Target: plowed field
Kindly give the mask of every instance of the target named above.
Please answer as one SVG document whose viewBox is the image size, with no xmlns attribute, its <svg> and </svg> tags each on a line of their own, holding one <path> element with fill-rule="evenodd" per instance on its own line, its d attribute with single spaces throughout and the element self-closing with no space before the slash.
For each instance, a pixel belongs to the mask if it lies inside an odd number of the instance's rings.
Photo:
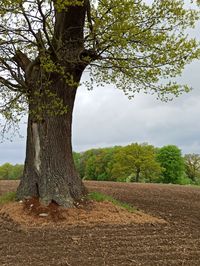
<svg viewBox="0 0 200 266">
<path fill-rule="evenodd" d="M 42 228 L 26 230 L 22 229 L 18 224 L 13 222 L 9 217 L 4 216 L 0 217 L 0 266 L 24 266 L 28 265 L 39 266 L 95 266 L 112 265 L 119 266 L 123 265 L 168 266 L 175 265 L 196 266 L 200 266 L 200 188 L 187 187 L 171 185 L 143 184 L 114 183 L 110 182 L 97 182 L 87 181 L 85 183 L 89 191 L 100 191 L 111 195 L 120 200 L 128 203 L 151 215 L 162 218 L 168 222 L 164 224 L 139 224 L 123 225 L 119 224 L 111 225 L 103 224 L 91 226 L 77 226 L 63 229 L 63 228 L 48 229 Z M 10 181 L 0 181 L 0 194 L 16 189 L 17 183 Z"/>
</svg>

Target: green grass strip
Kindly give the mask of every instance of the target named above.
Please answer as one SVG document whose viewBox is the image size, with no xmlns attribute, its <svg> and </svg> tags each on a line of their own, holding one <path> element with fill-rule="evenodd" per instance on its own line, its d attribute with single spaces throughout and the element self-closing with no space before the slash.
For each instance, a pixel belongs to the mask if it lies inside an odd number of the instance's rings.
<svg viewBox="0 0 200 266">
<path fill-rule="evenodd" d="M 16 192 L 9 192 L 0 196 L 0 204 L 2 204 L 15 201 L 16 199 Z"/>
<path fill-rule="evenodd" d="M 127 203 L 122 202 L 118 200 L 117 200 L 111 196 L 103 194 L 104 193 L 96 192 L 92 192 L 88 194 L 87 198 L 91 200 L 93 200 L 99 202 L 108 201 L 114 204 L 115 205 L 125 209 L 129 212 L 136 212 L 136 209 Z"/>
</svg>

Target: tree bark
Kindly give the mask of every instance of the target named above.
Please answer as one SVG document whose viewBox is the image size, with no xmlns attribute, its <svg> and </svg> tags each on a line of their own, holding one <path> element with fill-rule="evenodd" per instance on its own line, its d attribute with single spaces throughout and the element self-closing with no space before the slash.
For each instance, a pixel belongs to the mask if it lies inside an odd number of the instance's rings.
<svg viewBox="0 0 200 266">
<path fill-rule="evenodd" d="M 140 169 L 137 169 L 136 172 L 136 182 L 139 182 L 140 176 Z"/>
<path fill-rule="evenodd" d="M 65 114 L 51 115 L 44 113 L 42 115 L 42 119 L 37 120 L 33 114 L 37 104 L 29 104 L 29 111 L 27 135 L 26 160 L 25 161 L 24 173 L 17 191 L 17 198 L 22 199 L 29 196 L 35 196 L 40 198 L 41 202 L 47 205 L 51 202 L 55 202 L 60 205 L 67 207 L 72 207 L 75 201 L 80 199 L 85 194 L 86 190 L 75 168 L 73 159 L 71 137 L 72 116 L 76 92 L 77 87 L 70 87 L 61 79 L 54 77 L 52 85 L 53 91 L 56 91 L 59 98 L 63 99 L 63 104 L 67 107 L 67 111 Z M 79 81 L 81 75 L 76 76 L 76 81 Z"/>
</svg>

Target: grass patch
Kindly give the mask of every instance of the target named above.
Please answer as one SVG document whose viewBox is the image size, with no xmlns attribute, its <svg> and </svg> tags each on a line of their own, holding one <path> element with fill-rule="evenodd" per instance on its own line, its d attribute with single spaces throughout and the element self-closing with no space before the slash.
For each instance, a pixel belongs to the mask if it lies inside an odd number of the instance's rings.
<svg viewBox="0 0 200 266">
<path fill-rule="evenodd" d="M 1 197 L 0 195 L 0 204 L 2 204 L 14 201 L 16 200 L 16 192 L 10 192 L 5 194 L 4 193 Z"/>
<path fill-rule="evenodd" d="M 127 203 L 122 202 L 118 200 L 117 200 L 111 196 L 103 194 L 104 193 L 96 192 L 92 192 L 88 194 L 87 198 L 91 200 L 97 201 L 98 202 L 107 201 L 111 202 L 115 205 L 125 209 L 129 212 L 135 212 L 136 210 L 136 209 Z"/>
<path fill-rule="evenodd" d="M 194 188 L 199 189 L 200 189 L 200 185 L 190 184 L 192 185 L 186 185 L 186 187 Z"/>
</svg>

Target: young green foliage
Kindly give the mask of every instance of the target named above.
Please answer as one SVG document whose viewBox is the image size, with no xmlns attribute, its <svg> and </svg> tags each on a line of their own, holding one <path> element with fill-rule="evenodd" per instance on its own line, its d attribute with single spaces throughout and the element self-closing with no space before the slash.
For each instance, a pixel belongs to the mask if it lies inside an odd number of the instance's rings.
<svg viewBox="0 0 200 266">
<path fill-rule="evenodd" d="M 29 93 L 29 87 L 27 83 L 28 71 L 36 65 L 41 66 L 40 75 L 36 77 L 38 84 L 34 88 L 37 93 L 41 93 L 38 97 L 42 99 L 44 94 L 46 95 L 51 85 L 51 79 L 52 73 L 59 73 L 60 79 L 64 79 L 71 87 L 78 86 L 69 73 L 67 69 L 70 65 L 85 66 L 90 73 L 90 80 L 86 83 L 90 89 L 95 82 L 103 85 L 113 83 L 129 97 L 133 97 L 135 93 L 141 91 L 155 93 L 163 100 L 171 99 L 173 95 L 177 96 L 181 93 L 190 89 L 187 85 L 176 84 L 173 78 L 180 75 L 185 65 L 189 63 L 194 59 L 199 57 L 199 51 L 198 44 L 195 40 L 188 37 L 186 30 L 194 26 L 199 17 L 199 11 L 185 8 L 184 1 L 178 0 L 154 0 L 150 5 L 143 1 L 125 0 L 127 1 L 111 0 L 92 1 L 86 0 L 69 1 L 32 0 L 28 1 L 22 0 L 6 0 L 1 3 L 0 19 L 1 25 L 0 36 L 0 92 L 2 105 L 1 112 L 5 119 L 18 121 L 20 116 L 27 111 L 27 101 L 36 101 L 34 93 Z M 70 12 L 75 9 L 85 8 L 86 13 L 82 39 L 78 40 L 81 45 L 76 47 L 76 53 L 66 51 L 64 59 L 62 51 L 68 45 L 60 34 L 59 40 L 56 27 L 64 13 Z M 62 100 L 58 94 L 53 90 L 55 100 L 48 103 L 40 102 L 41 110 L 51 109 L 49 114 L 54 115 L 64 114 L 67 110 L 67 106 L 61 108 Z M 42 111 L 36 109 L 35 117 L 40 117 Z M 24 63 L 28 63 L 29 67 L 22 65 L 22 58 Z M 77 27 L 74 23 L 74 32 Z M 19 53 L 21 56 L 19 61 Z"/>
<path fill-rule="evenodd" d="M 156 149 L 152 146 L 147 144 L 143 144 L 133 143 L 133 144 L 123 147 L 115 154 L 114 158 L 114 162 L 112 168 L 112 173 L 113 177 L 119 181 L 126 181 L 124 180 L 140 182 L 141 180 L 145 181 L 149 181 L 151 182 L 158 178 L 159 174 L 160 174 L 162 169 L 160 165 L 156 160 Z"/>
<path fill-rule="evenodd" d="M 183 177 L 184 177 L 185 172 L 184 161 L 182 156 L 181 151 L 177 146 L 173 145 L 168 145 L 163 147 L 158 150 L 157 159 L 157 160 L 161 165 L 163 168 L 162 174 L 161 177 L 161 181 L 164 183 L 178 183 L 178 180 Z"/>
</svg>

